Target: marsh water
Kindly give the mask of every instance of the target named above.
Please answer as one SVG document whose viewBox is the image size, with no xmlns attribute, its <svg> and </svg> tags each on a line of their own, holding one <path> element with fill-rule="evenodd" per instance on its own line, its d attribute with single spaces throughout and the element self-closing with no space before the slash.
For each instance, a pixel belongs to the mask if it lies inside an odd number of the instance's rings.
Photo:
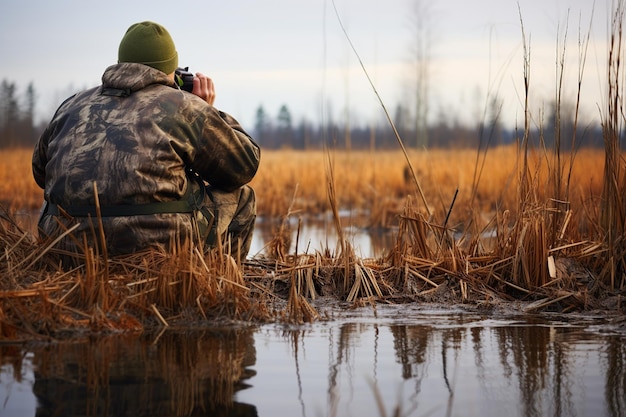
<svg viewBox="0 0 626 417">
<path fill-rule="evenodd" d="M 288 253 L 296 253 L 300 254 L 328 250 L 331 254 L 336 252 L 338 244 L 338 236 L 330 213 L 316 217 L 310 217 L 303 221 L 299 221 L 294 218 L 290 219 L 289 226 L 291 237 Z M 371 228 L 355 226 L 348 213 L 341 213 L 342 229 L 345 238 L 355 251 L 355 255 L 366 258 L 378 258 L 386 255 L 393 246 L 397 237 L 397 227 L 381 228 Z M 267 245 L 274 237 L 280 224 L 266 222 L 263 218 L 257 220 L 250 251 L 250 256 L 263 255 Z M 365 222 L 362 218 L 359 223 L 364 224 Z"/>
<path fill-rule="evenodd" d="M 396 409 L 403 416 L 577 416 L 626 416 L 626 321 L 623 317 L 609 318 L 599 315 L 524 315 L 513 312 L 480 313 L 457 306 L 438 306 L 417 304 L 368 306 L 357 309 L 338 309 L 329 304 L 318 309 L 328 319 L 304 326 L 282 324 L 209 326 L 103 337 L 89 337 L 55 342 L 12 344 L 0 340 L 0 416 L 303 416 L 393 416 Z M 355 228 L 348 234 L 357 254 L 366 257 L 380 257 L 393 243 L 393 233 L 369 233 Z M 332 229 L 317 226 L 302 230 L 298 253 L 323 247 L 333 250 Z M 271 236 L 271 229 L 258 228 L 251 253 L 260 253 Z"/>
<path fill-rule="evenodd" d="M 404 416 L 626 416 L 626 353 L 624 324 L 592 316 L 556 316 L 486 315 L 457 308 L 443 309 L 417 305 L 365 307 L 336 314 L 327 321 L 297 326 L 276 324 L 175 329 L 150 334 L 113 336 L 42 344 L 8 345 L 0 346 L 0 415 L 8 416 L 391 416 L 398 407 Z"/>
</svg>

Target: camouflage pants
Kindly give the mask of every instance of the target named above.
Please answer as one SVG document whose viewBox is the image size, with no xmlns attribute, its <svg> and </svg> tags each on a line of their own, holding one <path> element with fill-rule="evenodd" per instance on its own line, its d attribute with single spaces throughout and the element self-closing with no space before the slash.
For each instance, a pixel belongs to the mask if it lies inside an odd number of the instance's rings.
<svg viewBox="0 0 626 417">
<path fill-rule="evenodd" d="M 232 192 L 226 192 L 215 189 L 209 186 L 205 188 L 211 201 L 209 209 L 213 212 L 218 221 L 214 224 L 216 234 L 221 239 L 226 251 L 232 255 L 238 261 L 246 258 L 250 249 L 256 216 L 256 202 L 254 190 L 250 187 L 246 185 Z M 207 242 L 211 246 L 211 242 Z"/>
<path fill-rule="evenodd" d="M 244 186 L 232 192 L 220 191 L 205 185 L 199 196 L 202 215 L 199 210 L 194 217 L 186 213 L 165 213 L 161 214 L 113 217 L 106 217 L 102 219 L 104 233 L 106 237 L 108 254 L 113 255 L 133 253 L 152 247 L 165 249 L 190 238 L 195 241 L 204 240 L 205 249 L 216 247 L 218 235 L 225 251 L 238 261 L 244 260 L 249 253 L 256 216 L 256 202 L 254 190 L 248 186 Z M 51 215 L 48 211 L 45 203 L 39 223 L 39 236 L 50 242 L 78 223 L 74 233 L 59 240 L 55 247 L 63 252 L 73 254 L 82 254 L 87 249 L 82 246 L 83 234 L 89 247 L 99 248 L 99 233 L 93 232 L 99 230 L 99 226 L 93 217 L 73 217 Z M 60 256 L 63 264 L 69 267 L 76 266 L 77 256 Z M 200 191 L 197 182 L 195 188 Z"/>
</svg>

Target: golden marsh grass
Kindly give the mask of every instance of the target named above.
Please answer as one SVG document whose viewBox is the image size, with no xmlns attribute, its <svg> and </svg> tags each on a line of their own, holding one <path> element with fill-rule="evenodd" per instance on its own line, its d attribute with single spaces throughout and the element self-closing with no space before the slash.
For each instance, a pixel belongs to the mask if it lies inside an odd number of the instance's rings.
<svg viewBox="0 0 626 417">
<path fill-rule="evenodd" d="M 30 210 L 36 210 L 40 208 L 43 201 L 43 191 L 38 187 L 33 178 L 31 162 L 32 160 L 32 149 L 28 148 L 17 148 L 13 149 L 6 149 L 0 150 L 3 162 L 0 166 L 0 203 L 6 207 L 13 210 L 23 209 Z"/>
<path fill-rule="evenodd" d="M 377 215 L 382 211 L 389 214 L 388 223 L 401 212 L 405 199 L 411 194 L 417 201 L 415 186 L 405 176 L 406 161 L 401 151 L 331 151 L 330 159 L 324 151 L 264 151 L 261 166 L 253 184 L 258 196 L 258 215 L 276 219 L 288 212 L 295 194 L 296 199 L 292 209 L 302 215 L 314 215 L 330 209 L 328 197 L 327 159 L 332 161 L 336 194 L 339 208 L 371 211 L 366 219 L 376 225 Z M 446 213 L 457 189 L 458 194 L 452 215 L 457 222 L 463 222 L 469 212 L 476 211 L 488 215 L 493 214 L 496 206 L 515 212 L 518 206 L 518 152 L 515 146 L 493 148 L 487 153 L 474 200 L 472 200 L 472 188 L 477 156 L 476 150 L 449 150 L 411 151 L 410 158 L 432 212 L 439 217 Z M 598 149 L 583 149 L 577 154 L 572 169 L 572 192 L 570 200 L 572 204 L 579 205 L 597 197 L 601 193 L 604 162 L 604 153 Z M 539 198 L 546 198 L 549 189 L 539 184 L 546 184 L 552 162 L 539 153 L 533 153 L 530 164 L 537 169 L 537 190 Z"/>
<path fill-rule="evenodd" d="M 264 150 L 260 169 L 252 184 L 257 194 L 259 216 L 268 219 L 279 219 L 292 208 L 296 215 L 313 216 L 329 210 L 327 165 L 329 158 L 333 166 L 337 203 L 341 209 L 366 212 L 364 223 L 356 226 L 388 226 L 396 222 L 407 196 L 416 196 L 415 185 L 405 175 L 406 162 L 401 151 L 331 151 L 330 156 L 324 151 Z M 452 224 L 466 222 L 468 213 L 475 211 L 487 217 L 493 215 L 496 207 L 513 212 L 517 210 L 519 201 L 517 172 L 520 158 L 515 146 L 493 148 L 487 152 L 473 201 L 473 185 L 477 156 L 476 151 L 471 149 L 451 150 L 410 151 L 410 158 L 432 212 L 438 219 L 445 215 L 457 190 L 458 194 L 451 215 Z M 43 200 L 43 192 L 34 182 L 31 171 L 31 149 L 1 150 L 4 162 L 0 167 L 0 202 L 7 208 L 13 210 L 38 210 Z M 583 149 L 576 154 L 572 170 L 570 202 L 575 208 L 597 200 L 601 192 L 604 166 L 604 152 L 599 149 Z M 537 170 L 536 191 L 539 199 L 548 199 L 548 176 L 555 163 L 539 152 L 533 152 L 529 164 Z"/>
</svg>

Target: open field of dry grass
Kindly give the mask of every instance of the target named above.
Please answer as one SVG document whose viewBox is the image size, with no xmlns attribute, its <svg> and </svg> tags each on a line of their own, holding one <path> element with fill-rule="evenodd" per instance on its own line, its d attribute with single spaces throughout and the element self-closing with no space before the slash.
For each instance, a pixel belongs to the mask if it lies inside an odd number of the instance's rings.
<svg viewBox="0 0 626 417">
<path fill-rule="evenodd" d="M 259 216 L 269 220 L 279 219 L 287 213 L 290 207 L 298 216 L 311 216 L 330 210 L 328 194 L 329 170 L 332 165 L 335 195 L 340 209 L 366 212 L 360 226 L 387 226 L 396 223 L 407 197 L 418 198 L 413 179 L 405 176 L 406 162 L 401 151 L 353 151 L 281 151 L 263 151 L 260 169 L 252 184 L 257 194 Z M 519 203 L 518 176 L 520 156 L 514 146 L 491 149 L 484 155 L 478 155 L 475 150 L 450 150 L 410 151 L 411 162 L 432 214 L 441 220 L 447 214 L 454 196 L 458 192 L 450 218 L 450 225 L 466 222 L 469 214 L 475 211 L 487 219 L 497 208 L 515 213 Z M 0 167 L 0 204 L 11 210 L 39 210 L 44 194 L 34 182 L 31 171 L 31 149 L 1 150 L 3 163 Z M 569 202 L 573 207 L 596 203 L 601 192 L 604 164 L 604 151 L 597 149 L 585 149 L 576 154 L 572 168 Z M 553 162 L 540 153 L 532 154 L 530 164 L 536 171 L 536 191 L 539 199 L 549 199 L 549 174 L 556 169 Z"/>
<path fill-rule="evenodd" d="M 312 215 L 329 209 L 328 186 L 330 164 L 332 168 L 337 205 L 342 209 L 369 210 L 368 220 L 374 224 L 387 223 L 400 212 L 408 195 L 418 199 L 413 179 L 405 177 L 406 161 L 401 151 L 356 152 L 332 151 L 328 154 L 322 151 L 301 152 L 285 150 L 264 152 L 259 173 L 252 183 L 259 198 L 259 215 L 273 217 L 284 215 L 295 197 L 294 209 L 305 215 Z M 432 214 L 440 218 L 446 214 L 457 189 L 458 193 L 452 213 L 453 221 L 464 222 L 469 212 L 475 211 L 488 215 L 493 214 L 496 209 L 517 211 L 519 200 L 518 177 L 520 157 L 515 146 L 490 149 L 486 155 L 477 155 L 476 150 L 439 150 L 410 152 L 411 162 Z M 601 193 L 604 162 L 603 150 L 581 150 L 575 157 L 572 172 L 570 202 L 575 205 L 583 204 L 597 197 Z M 555 163 L 540 153 L 532 153 L 530 164 L 536 171 L 536 191 L 540 199 L 548 197 L 548 177 Z M 485 164 L 477 168 L 477 158 Z M 382 214 L 390 215 L 382 223 Z"/>
<path fill-rule="evenodd" d="M 39 210 L 43 201 L 43 191 L 38 187 L 33 178 L 31 163 L 32 159 L 32 149 L 28 148 L 18 148 L 16 149 L 6 149 L 0 150 L 3 162 L 0 166 L 0 204 L 11 210 L 17 210 L 21 209 L 32 210 Z"/>
</svg>

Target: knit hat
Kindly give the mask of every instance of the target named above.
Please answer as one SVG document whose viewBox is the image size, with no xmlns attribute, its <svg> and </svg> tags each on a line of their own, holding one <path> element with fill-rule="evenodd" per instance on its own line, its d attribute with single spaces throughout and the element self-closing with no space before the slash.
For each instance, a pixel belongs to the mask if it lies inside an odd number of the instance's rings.
<svg viewBox="0 0 626 417">
<path fill-rule="evenodd" d="M 118 62 L 129 62 L 145 64 L 161 71 L 167 74 L 173 73 L 178 66 L 178 55 L 173 41 L 168 31 L 162 26 L 156 23 L 148 21 L 144 21 L 130 26 L 124 36 L 119 46 L 118 55 Z"/>
</svg>

